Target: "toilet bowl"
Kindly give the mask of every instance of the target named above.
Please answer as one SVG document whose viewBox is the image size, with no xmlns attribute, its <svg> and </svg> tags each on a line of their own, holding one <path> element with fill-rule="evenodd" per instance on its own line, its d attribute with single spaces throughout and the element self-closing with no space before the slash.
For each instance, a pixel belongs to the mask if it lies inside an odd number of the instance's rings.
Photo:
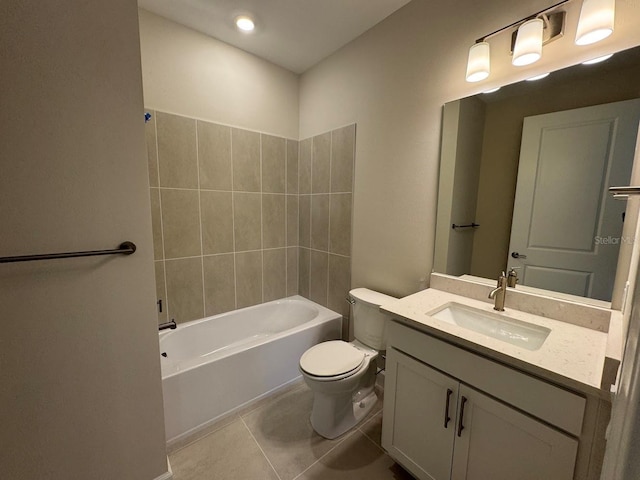
<svg viewBox="0 0 640 480">
<path fill-rule="evenodd" d="M 310 348 L 301 357 L 299 367 L 305 381 L 314 394 L 311 423 L 315 431 L 322 436 L 329 439 L 336 438 L 356 425 L 370 412 L 377 402 L 377 397 L 374 389 L 379 351 L 386 349 L 386 329 L 387 317 L 379 312 L 379 305 L 396 299 L 383 294 L 362 288 L 350 291 L 356 339 L 353 343 L 339 340 L 324 342 Z"/>
</svg>

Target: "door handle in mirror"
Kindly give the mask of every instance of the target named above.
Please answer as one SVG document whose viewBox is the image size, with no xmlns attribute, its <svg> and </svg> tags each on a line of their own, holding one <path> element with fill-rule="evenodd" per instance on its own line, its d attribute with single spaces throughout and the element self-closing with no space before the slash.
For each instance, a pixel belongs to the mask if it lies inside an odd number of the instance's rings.
<svg viewBox="0 0 640 480">
<path fill-rule="evenodd" d="M 512 258 L 519 259 L 526 259 L 527 257 L 526 255 L 520 254 L 517 252 L 512 252 L 511 255 Z"/>
</svg>

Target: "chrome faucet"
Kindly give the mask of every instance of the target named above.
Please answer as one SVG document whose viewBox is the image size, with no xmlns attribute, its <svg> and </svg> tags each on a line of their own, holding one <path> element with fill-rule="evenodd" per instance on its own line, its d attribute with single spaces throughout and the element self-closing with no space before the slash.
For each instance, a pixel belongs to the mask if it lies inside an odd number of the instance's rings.
<svg viewBox="0 0 640 480">
<path fill-rule="evenodd" d="M 494 310 L 500 311 L 504 311 L 505 299 L 507 287 L 507 277 L 503 271 L 498 278 L 497 283 L 497 287 L 490 292 L 488 298 L 495 300 Z"/>
</svg>

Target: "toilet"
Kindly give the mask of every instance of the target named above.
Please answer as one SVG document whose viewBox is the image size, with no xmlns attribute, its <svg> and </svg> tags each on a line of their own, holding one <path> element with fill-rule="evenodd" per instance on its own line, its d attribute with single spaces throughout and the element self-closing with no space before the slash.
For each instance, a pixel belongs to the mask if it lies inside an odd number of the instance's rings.
<svg viewBox="0 0 640 480">
<path fill-rule="evenodd" d="M 378 399 L 374 389 L 376 377 L 378 353 L 386 349 L 386 334 L 388 317 L 379 311 L 380 305 L 396 300 L 396 298 L 364 288 L 358 288 L 350 291 L 349 298 L 352 308 L 355 341 L 347 342 L 340 340 L 323 342 L 308 349 L 302 356 L 299 363 L 299 368 L 305 381 L 314 394 L 311 423 L 317 434 L 332 440 L 358 424 L 371 410 Z"/>
</svg>

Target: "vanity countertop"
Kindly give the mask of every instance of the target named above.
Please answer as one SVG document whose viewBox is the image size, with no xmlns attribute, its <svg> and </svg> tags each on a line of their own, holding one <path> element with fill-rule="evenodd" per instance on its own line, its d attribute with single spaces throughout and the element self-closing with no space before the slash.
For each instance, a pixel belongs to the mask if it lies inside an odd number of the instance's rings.
<svg viewBox="0 0 640 480">
<path fill-rule="evenodd" d="M 559 384 L 585 392 L 602 396 L 609 393 L 602 390 L 605 361 L 607 350 L 608 334 L 597 330 L 509 308 L 509 299 L 507 294 L 506 312 L 497 312 L 492 308 L 494 304 L 431 288 L 381 306 L 381 310 L 390 314 L 395 320 L 451 343 L 526 372 Z M 504 315 L 514 319 L 549 328 L 551 331 L 540 349 L 531 351 L 465 328 L 439 320 L 429 316 L 451 301 L 493 314 Z"/>
</svg>

